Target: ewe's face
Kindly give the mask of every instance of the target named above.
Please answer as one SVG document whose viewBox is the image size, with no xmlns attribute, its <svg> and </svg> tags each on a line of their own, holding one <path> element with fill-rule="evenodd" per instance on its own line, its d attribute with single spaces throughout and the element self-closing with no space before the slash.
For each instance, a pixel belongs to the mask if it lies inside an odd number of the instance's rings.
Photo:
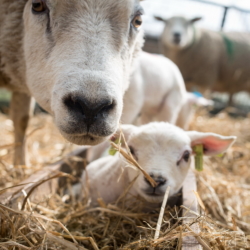
<svg viewBox="0 0 250 250">
<path fill-rule="evenodd" d="M 142 9 L 139 5 L 139 0 L 73 0 L 69 1 L 61 0 L 28 0 L 24 12 L 24 53 L 26 64 L 26 80 L 31 93 L 42 107 L 54 116 L 55 122 L 61 133 L 66 139 L 74 143 L 95 145 L 104 140 L 116 131 L 121 115 L 123 103 L 123 95 L 128 86 L 128 79 L 133 59 L 141 47 L 142 37 L 140 29 Z"/>
<path fill-rule="evenodd" d="M 170 196 L 176 194 L 181 188 L 188 171 L 190 164 L 191 149 L 190 144 L 190 139 L 185 132 L 168 124 L 164 123 L 160 123 L 152 127 L 152 123 L 150 126 L 145 125 L 139 128 L 137 132 L 133 133 L 129 139 L 128 143 L 135 157 L 140 165 L 159 185 L 155 188 L 152 187 L 141 172 L 133 169 L 129 170 L 129 178 L 131 182 L 137 175 L 139 175 L 133 186 L 133 190 L 149 202 L 158 203 L 162 202 L 167 186 L 171 186 Z"/>
<path fill-rule="evenodd" d="M 167 45 L 172 48 L 179 49 L 185 48 L 186 47 L 192 43 L 194 38 L 195 32 L 194 34 L 193 20 L 188 20 L 182 17 L 174 17 L 167 20 L 165 20 L 165 27 L 163 32 L 162 39 L 163 43 Z"/>
</svg>

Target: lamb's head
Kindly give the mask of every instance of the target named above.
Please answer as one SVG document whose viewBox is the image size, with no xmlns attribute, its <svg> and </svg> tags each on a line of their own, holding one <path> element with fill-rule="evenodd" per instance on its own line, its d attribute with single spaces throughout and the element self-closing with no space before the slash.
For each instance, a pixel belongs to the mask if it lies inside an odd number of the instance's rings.
<svg viewBox="0 0 250 250">
<path fill-rule="evenodd" d="M 188 19 L 184 17 L 179 16 L 175 16 L 168 19 L 165 19 L 161 17 L 155 17 L 157 20 L 162 21 L 166 24 L 165 25 L 162 35 L 162 42 L 167 46 L 174 49 L 182 49 L 187 47 L 192 44 L 195 40 L 196 32 L 194 28 L 194 24 L 195 22 L 200 20 L 201 18 L 202 17 L 197 17 L 192 19 Z"/>
<path fill-rule="evenodd" d="M 142 11 L 138 0 L 73 0 L 69 1 L 61 0 L 28 0 L 26 4 L 23 17 L 24 21 L 24 39 L 23 43 L 26 66 L 26 80 L 31 93 L 42 107 L 54 116 L 57 127 L 63 136 L 68 140 L 76 144 L 95 145 L 106 139 L 115 132 L 119 123 L 123 105 L 123 95 L 129 84 L 129 77 L 133 59 L 140 50 L 143 40 L 140 28 Z"/>
<path fill-rule="evenodd" d="M 138 169 L 128 168 L 129 181 L 136 180 L 132 188 L 133 193 L 137 194 L 149 202 L 158 203 L 162 202 L 167 186 L 171 186 L 170 196 L 172 196 L 180 190 L 190 167 L 192 151 L 192 146 L 199 144 L 203 144 L 204 148 L 204 154 L 209 155 L 216 155 L 223 152 L 232 145 L 236 138 L 233 136 L 223 136 L 212 133 L 201 133 L 194 131 L 187 132 L 171 124 L 163 122 L 158 123 L 154 122 L 138 127 L 131 125 L 123 125 L 122 129 L 128 144 L 131 152 L 142 168 L 154 179 L 157 185 L 154 189 L 144 176 Z"/>
</svg>

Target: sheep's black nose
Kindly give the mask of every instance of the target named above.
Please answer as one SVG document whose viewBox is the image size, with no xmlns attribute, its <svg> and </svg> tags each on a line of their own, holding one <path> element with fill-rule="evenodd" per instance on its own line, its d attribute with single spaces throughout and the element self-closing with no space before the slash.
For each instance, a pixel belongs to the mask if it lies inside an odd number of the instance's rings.
<svg viewBox="0 0 250 250">
<path fill-rule="evenodd" d="M 157 184 L 155 188 L 157 188 L 164 185 L 166 183 L 167 179 L 161 176 L 159 176 L 155 177 L 155 176 L 150 174 L 151 177 L 155 180 L 156 184 Z M 150 182 L 145 178 L 144 178 L 147 183 L 147 184 L 151 186 Z"/>
<path fill-rule="evenodd" d="M 105 98 L 97 100 L 91 101 L 81 96 L 74 95 L 70 94 L 72 95 L 67 95 L 63 100 L 63 101 L 65 105 L 72 114 L 75 115 L 80 116 L 80 120 L 81 118 L 86 124 L 88 128 L 99 118 L 105 118 L 106 115 L 115 108 L 115 101 L 111 99 L 105 99 Z"/>
<path fill-rule="evenodd" d="M 173 35 L 174 41 L 176 44 L 180 43 L 181 39 L 181 34 L 178 32 L 174 32 Z"/>
<path fill-rule="evenodd" d="M 180 38 L 181 34 L 177 32 L 176 32 L 172 35 L 174 35 L 174 38 Z"/>
</svg>

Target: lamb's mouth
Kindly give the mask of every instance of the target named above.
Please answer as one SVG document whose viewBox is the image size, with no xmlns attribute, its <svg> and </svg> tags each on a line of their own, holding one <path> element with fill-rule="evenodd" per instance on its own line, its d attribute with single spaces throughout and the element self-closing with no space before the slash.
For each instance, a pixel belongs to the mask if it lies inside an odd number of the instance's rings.
<svg viewBox="0 0 250 250">
<path fill-rule="evenodd" d="M 150 192 L 146 191 L 144 191 L 144 194 L 148 195 L 146 196 L 155 197 L 162 197 L 164 194 L 165 193 L 157 190 L 154 190 Z"/>
<path fill-rule="evenodd" d="M 174 38 L 173 40 L 174 44 L 179 45 L 181 41 L 181 39 L 179 38 Z"/>
<path fill-rule="evenodd" d="M 163 195 L 162 194 L 150 193 L 146 193 L 147 196 L 156 197 L 162 197 Z"/>
</svg>

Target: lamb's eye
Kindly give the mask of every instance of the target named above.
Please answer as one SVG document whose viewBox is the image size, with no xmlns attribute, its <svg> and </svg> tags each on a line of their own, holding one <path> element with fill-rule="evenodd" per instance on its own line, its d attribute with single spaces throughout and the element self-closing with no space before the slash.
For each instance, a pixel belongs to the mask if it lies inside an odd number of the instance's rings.
<svg viewBox="0 0 250 250">
<path fill-rule="evenodd" d="M 136 160 L 138 160 L 136 155 L 135 152 L 134 148 L 131 146 L 129 146 L 130 153 L 131 153 Z"/>
<path fill-rule="evenodd" d="M 141 15 L 136 15 L 132 21 L 133 26 L 138 29 L 142 24 L 142 19 Z"/>
<path fill-rule="evenodd" d="M 129 146 L 130 153 L 133 155 L 134 155 L 134 150 L 132 146 Z"/>
<path fill-rule="evenodd" d="M 184 161 L 188 162 L 190 157 L 190 152 L 189 151 L 185 151 L 183 155 L 183 157 Z"/>
<path fill-rule="evenodd" d="M 33 12 L 38 13 L 44 12 L 47 8 L 47 6 L 45 2 L 45 0 L 32 0 L 32 8 Z"/>
</svg>

